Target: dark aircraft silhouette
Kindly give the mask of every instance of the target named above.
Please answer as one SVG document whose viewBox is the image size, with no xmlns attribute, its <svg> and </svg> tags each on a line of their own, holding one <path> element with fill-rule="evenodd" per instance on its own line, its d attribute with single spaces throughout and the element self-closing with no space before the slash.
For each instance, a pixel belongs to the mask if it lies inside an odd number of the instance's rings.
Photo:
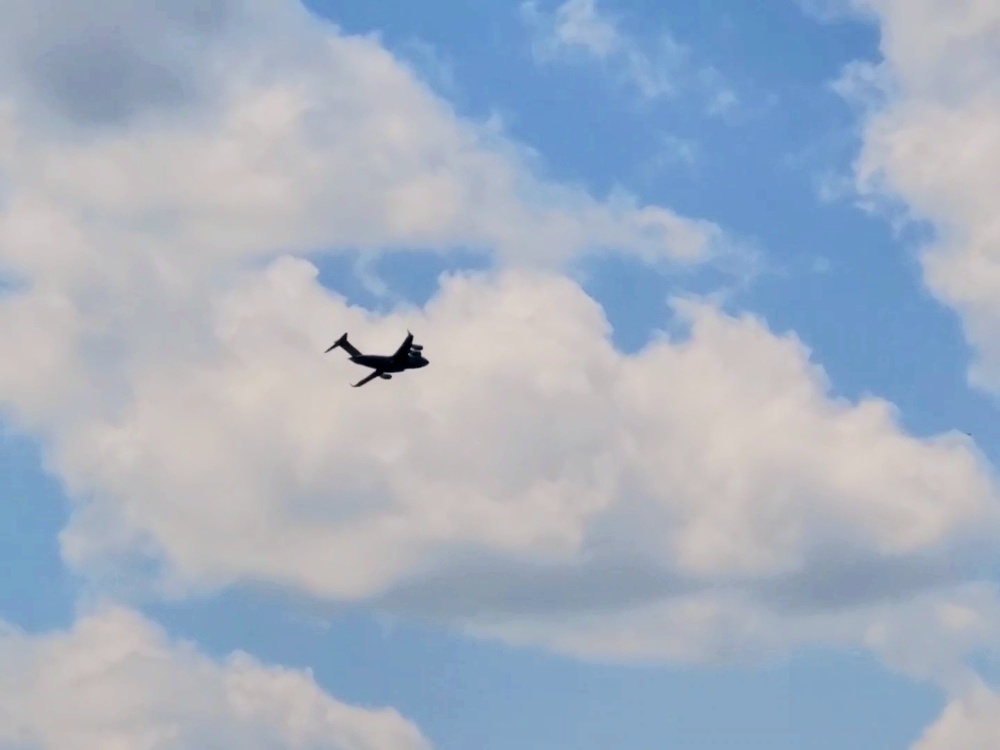
<svg viewBox="0 0 1000 750">
<path fill-rule="evenodd" d="M 377 377 L 388 380 L 393 376 L 389 373 L 399 373 L 409 369 L 417 369 L 427 366 L 429 362 L 422 353 L 422 345 L 413 344 L 413 334 L 408 331 L 404 341 L 393 355 L 381 355 L 363 354 L 349 342 L 346 332 L 325 351 L 327 353 L 338 347 L 345 349 L 350 356 L 350 362 L 374 369 L 371 373 L 357 383 L 351 387 L 359 387 L 363 385 Z"/>
</svg>

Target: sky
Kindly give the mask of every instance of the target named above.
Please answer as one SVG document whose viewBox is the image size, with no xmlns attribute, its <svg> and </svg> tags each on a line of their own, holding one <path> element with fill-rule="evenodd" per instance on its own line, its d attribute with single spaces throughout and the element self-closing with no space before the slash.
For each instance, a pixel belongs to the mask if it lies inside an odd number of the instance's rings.
<svg viewBox="0 0 1000 750">
<path fill-rule="evenodd" d="M 925 0 L 547 0 L 348 3 L 335 0 L 48 0 L 30 5 L 0 0 L 0 568 L 0 748 L 15 750 L 246 748 L 250 750 L 557 750 L 649 749 L 984 750 L 1000 738 L 1000 476 L 1000 345 L 1000 138 L 1000 4 Z M 411 329 L 431 366 L 352 390 L 363 371 L 329 346 L 344 331 L 363 352 L 391 352 Z"/>
</svg>

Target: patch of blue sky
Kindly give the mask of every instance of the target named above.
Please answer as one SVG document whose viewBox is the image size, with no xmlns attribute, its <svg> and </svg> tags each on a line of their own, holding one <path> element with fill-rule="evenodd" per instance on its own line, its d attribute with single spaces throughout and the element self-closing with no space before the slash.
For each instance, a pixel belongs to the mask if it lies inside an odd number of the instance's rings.
<svg viewBox="0 0 1000 750">
<path fill-rule="evenodd" d="M 59 547 L 59 534 L 68 519 L 68 508 L 62 487 L 43 468 L 42 457 L 37 443 L 0 425 L 0 565 L 0 618 L 20 627 L 35 630 L 67 626 L 72 620 L 76 598 L 76 582 L 62 562 Z"/>
</svg>

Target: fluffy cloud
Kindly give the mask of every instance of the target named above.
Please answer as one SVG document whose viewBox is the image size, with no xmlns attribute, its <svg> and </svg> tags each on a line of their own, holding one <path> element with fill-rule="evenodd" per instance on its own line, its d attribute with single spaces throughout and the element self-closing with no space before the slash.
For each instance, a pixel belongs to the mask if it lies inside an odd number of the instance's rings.
<svg viewBox="0 0 1000 750">
<path fill-rule="evenodd" d="M 979 684 L 963 696 L 948 704 L 943 714 L 933 726 L 929 728 L 914 746 L 912 750 L 988 750 L 996 746 L 1000 731 L 1000 695 Z"/>
<path fill-rule="evenodd" d="M 220 663 L 202 654 L 188 643 L 171 641 L 164 632 L 132 611 L 111 607 L 80 619 L 70 631 L 33 635 L 3 625 L 0 632 L 0 746 L 29 747 L 39 750 L 160 750 L 194 747 L 238 747 L 250 750 L 310 750 L 329 747 L 339 750 L 429 750 L 430 746 L 417 728 L 390 709 L 371 710 L 345 705 L 324 693 L 308 672 L 264 665 L 244 653 L 235 653 Z"/>
<path fill-rule="evenodd" d="M 855 6 L 873 15 L 881 26 L 883 60 L 877 65 L 853 66 L 848 80 L 853 93 L 864 92 L 867 107 L 863 149 L 856 166 L 859 185 L 869 196 L 889 196 L 905 205 L 911 216 L 932 223 L 936 237 L 923 255 L 924 275 L 933 294 L 960 312 L 968 338 L 975 345 L 978 357 L 970 376 L 977 385 L 1000 390 L 1000 350 L 995 332 L 1000 324 L 1000 220 L 995 209 L 1000 196 L 1000 143 L 995 135 L 1000 127 L 1000 5 L 989 0 L 950 3 L 922 0 L 855 0 Z"/>
<path fill-rule="evenodd" d="M 80 46 L 64 47 L 60 30 L 39 29 L 35 57 L 69 56 L 60 66 L 84 71 L 106 63 L 96 29 L 119 28 L 115 44 L 132 51 L 115 56 L 114 69 L 134 68 L 130 57 L 163 48 L 186 50 L 193 32 L 187 26 L 202 24 L 199 54 L 182 57 L 200 94 L 169 103 L 147 86 L 105 85 L 98 77 L 85 86 L 69 86 L 73 100 L 45 106 L 58 93 L 20 94 L 6 98 L 0 130 L 0 167 L 8 190 L 0 235 L 0 266 L 21 277 L 67 277 L 98 262 L 137 263 L 135 256 L 182 269 L 287 250 L 467 247 L 490 252 L 507 261 L 555 266 L 589 251 L 618 250 L 651 262 L 704 260 L 727 250 L 721 231 L 709 222 L 686 219 L 662 207 L 643 205 L 621 190 L 602 202 L 580 189 L 542 179 L 530 151 L 506 138 L 496 122 L 478 123 L 460 117 L 372 37 L 349 36 L 315 19 L 291 0 L 282 3 L 220 2 L 216 22 L 175 7 L 173 24 L 129 3 L 99 3 L 93 19 L 82 9 L 65 22 Z M 0 4 L 0 27 L 18 28 L 21 5 Z M 79 100 L 102 111 L 102 128 L 78 110 Z M 31 84 L 23 54 L 5 66 Z M 132 261 L 116 257 L 124 244 Z M 111 88 L 116 102 L 100 104 Z"/>
<path fill-rule="evenodd" d="M 64 341 L 76 355 L 36 380 L 73 397 L 69 377 L 87 371 L 93 393 L 115 393 L 114 400 L 78 396 L 69 422 L 45 401 L 22 415 L 52 436 L 52 462 L 80 503 L 62 542 L 68 559 L 83 572 L 119 571 L 139 553 L 160 561 L 158 584 L 171 594 L 240 582 L 274 583 L 328 601 L 351 601 L 460 624 L 473 631 L 601 658 L 716 658 L 780 650 L 800 641 L 865 643 L 912 671 L 942 671 L 968 650 L 990 641 L 997 615 L 992 589 L 971 584 L 962 556 L 996 531 L 996 491 L 990 473 L 967 436 L 914 439 L 898 429 L 890 405 L 874 399 L 853 405 L 830 397 L 825 379 L 794 337 L 777 337 L 752 317 L 731 317 L 702 302 L 678 303 L 691 328 L 686 338 L 658 340 L 634 356 L 613 349 L 601 308 L 575 284 L 555 274 L 521 271 L 445 278 L 439 295 L 423 310 L 403 309 L 383 317 L 350 306 L 318 285 L 312 264 L 284 257 L 262 270 L 248 270 L 205 302 L 206 318 L 163 328 L 153 346 L 139 344 L 139 330 L 124 329 L 96 353 Z M 347 385 L 360 371 L 337 354 L 319 354 L 342 329 L 364 350 L 392 350 L 407 327 L 426 345 L 432 368 L 354 390 Z M 934 638 L 907 642 L 906 628 L 919 614 Z M 970 613 L 957 624 L 941 614 L 954 606 Z M 121 353 L 114 370 L 103 366 L 107 349 Z M 182 349 L 176 342 L 201 336 L 201 346 Z"/>
</svg>

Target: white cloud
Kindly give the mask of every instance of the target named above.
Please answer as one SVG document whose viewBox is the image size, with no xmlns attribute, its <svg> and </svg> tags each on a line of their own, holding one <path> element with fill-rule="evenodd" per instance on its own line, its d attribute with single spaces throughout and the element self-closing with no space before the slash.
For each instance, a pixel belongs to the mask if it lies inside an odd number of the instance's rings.
<svg viewBox="0 0 1000 750">
<path fill-rule="evenodd" d="M 243 20 L 218 36 L 192 61 L 211 95 L 154 115 L 117 118 L 111 126 L 67 131 L 71 124 L 90 120 L 46 117 L 27 93 L 7 101 L 0 143 L 0 168 L 11 191 L 0 231 L 0 262 L 12 273 L 66 277 L 117 250 L 109 233 L 130 230 L 145 256 L 183 268 L 249 258 L 283 249 L 467 247 L 496 253 L 502 260 L 556 266 L 589 251 L 617 250 L 651 262 L 691 262 L 729 251 L 720 229 L 708 222 L 685 219 L 662 207 L 641 205 L 622 190 L 601 202 L 580 189 L 541 179 L 530 151 L 506 138 L 495 125 L 461 119 L 372 37 L 351 37 L 308 16 L 296 3 L 267 4 L 267 16 L 252 3 L 233 4 L 228 13 Z M 118 91 L 114 111 L 143 111 L 146 100 L 128 101 L 129 91 Z M 69 67 L 87 69 L 99 55 L 83 43 Z M 131 30 L 132 15 L 123 10 L 117 20 L 125 40 L 142 34 Z M 95 85 L 95 91 L 73 91 L 74 99 L 100 97 L 107 87 Z M 0 6 L 16 21 L 19 6 Z M 58 259 L 41 246 L 58 247 Z M 73 114 L 74 102 L 61 108 Z"/>
<path fill-rule="evenodd" d="M 875 399 L 854 405 L 830 398 L 824 378 L 795 339 L 776 337 L 753 318 L 732 318 L 701 302 L 679 305 L 693 325 L 688 340 L 660 340 L 633 357 L 614 351 L 600 307 L 567 278 L 524 271 L 449 279 L 427 308 L 374 316 L 321 289 L 309 263 L 285 257 L 262 271 L 249 271 L 196 306 L 204 319 L 118 328 L 98 350 L 58 331 L 37 330 L 43 315 L 25 314 L 26 341 L 48 337 L 67 355 L 55 372 L 24 372 L 31 352 L 10 349 L 17 374 L 65 398 L 58 412 L 42 397 L 22 401 L 21 417 L 51 435 L 53 464 L 79 502 L 63 540 L 64 554 L 83 573 L 120 572 L 141 552 L 163 563 L 161 583 L 171 594 L 243 581 L 279 584 L 324 600 L 365 602 L 389 611 L 421 615 L 581 655 L 616 658 L 714 658 L 781 649 L 800 641 L 863 643 L 875 627 L 905 628 L 911 619 L 896 621 L 899 599 L 920 613 L 967 595 L 961 555 L 996 532 L 996 487 L 969 438 L 956 434 L 918 441 L 899 430 L 890 406 Z M 336 354 L 319 354 L 342 329 L 365 350 L 390 350 L 408 327 L 427 345 L 432 368 L 354 390 L 346 385 L 360 372 Z M 933 670 L 992 638 L 979 629 L 969 644 L 942 626 L 937 643 L 910 656 Z M 972 608 L 993 623 L 993 591 L 976 589 Z M 73 392 L 69 380 L 82 371 L 93 393 L 115 393 L 114 401 Z M 105 365 L 108 350 L 119 354 L 113 369 Z M 147 346 L 141 330 L 158 331 Z"/>
<path fill-rule="evenodd" d="M 593 246 L 609 244 L 639 257 L 693 259 L 719 238 L 717 228 L 680 219 L 665 209 L 606 203 L 539 178 L 522 152 L 496 133 L 457 118 L 373 39 L 349 37 L 293 11 L 275 12 L 266 38 L 252 22 L 259 9 L 241 5 L 244 20 L 205 53 L 216 91 L 150 118 L 139 114 L 83 128 L 33 126 L 33 105 L 18 97 L 0 142 L 8 197 L 0 221 L 0 260 L 26 284 L 0 301 L 6 355 L 0 363 L 0 396 L 21 424 L 40 434 L 76 508 L 62 545 L 68 562 L 100 582 L 120 578 L 146 555 L 163 563 L 158 582 L 174 593 L 246 580 L 283 585 L 322 599 L 363 602 L 388 611 L 431 615 L 472 630 L 583 655 L 619 658 L 721 658 L 779 650 L 804 642 L 864 644 L 906 670 L 942 677 L 996 634 L 996 594 L 965 566 L 998 531 L 995 479 L 970 440 L 957 434 L 917 440 L 901 431 L 890 405 L 873 398 L 854 405 L 837 399 L 799 341 L 696 301 L 678 305 L 693 326 L 688 339 L 661 339 L 633 357 L 613 350 L 601 308 L 554 267 Z M 463 244 L 494 249 L 504 269 L 480 276 L 450 278 L 427 308 L 374 316 L 319 288 L 311 264 L 278 254 L 306 249 Z M 408 326 L 427 344 L 432 368 L 358 390 L 346 386 L 357 369 L 321 351 L 344 329 L 365 349 L 391 349 Z"/>
<path fill-rule="evenodd" d="M 220 662 L 205 656 L 188 643 L 172 641 L 161 629 L 128 609 L 104 608 L 77 621 L 70 631 L 34 635 L 6 626 L 0 628 L 0 746 L 29 747 L 39 750 L 162 750 L 199 747 L 237 747 L 249 750 L 429 750 L 430 745 L 418 729 L 391 709 L 363 709 L 341 703 L 322 691 L 309 672 L 266 665 L 239 651 Z"/>
<path fill-rule="evenodd" d="M 968 336 L 978 354 L 970 376 L 976 384 L 996 391 L 1000 388 L 1000 350 L 995 333 L 1000 322 L 1000 228 L 996 206 L 1000 197 L 1000 88 L 1000 5 L 991 0 L 945 3 L 928 0 L 857 0 L 856 6 L 874 15 L 881 27 L 883 61 L 876 66 L 851 66 L 849 91 L 857 91 L 859 82 L 864 83 L 866 114 L 863 149 L 857 164 L 857 179 L 862 192 L 871 197 L 890 197 L 904 204 L 910 216 L 933 224 L 937 236 L 922 258 L 926 281 L 935 295 L 960 313 Z"/>
<path fill-rule="evenodd" d="M 727 114 L 738 102 L 738 97 L 718 71 L 709 66 L 696 66 L 691 59 L 691 51 L 666 32 L 660 34 L 655 45 L 648 45 L 622 31 L 619 18 L 599 10 L 596 0 L 567 0 L 553 11 L 540 10 L 537 0 L 525 0 L 521 5 L 521 17 L 533 32 L 532 49 L 537 61 L 546 63 L 577 58 L 596 60 L 627 84 L 635 87 L 644 99 L 654 99 L 673 96 L 693 86 L 705 96 L 707 111 L 712 114 Z"/>
<path fill-rule="evenodd" d="M 991 750 L 996 747 L 1000 733 L 1000 696 L 983 685 L 979 685 L 949 703 L 941 717 L 923 735 L 914 746 L 912 750 Z"/>
</svg>

